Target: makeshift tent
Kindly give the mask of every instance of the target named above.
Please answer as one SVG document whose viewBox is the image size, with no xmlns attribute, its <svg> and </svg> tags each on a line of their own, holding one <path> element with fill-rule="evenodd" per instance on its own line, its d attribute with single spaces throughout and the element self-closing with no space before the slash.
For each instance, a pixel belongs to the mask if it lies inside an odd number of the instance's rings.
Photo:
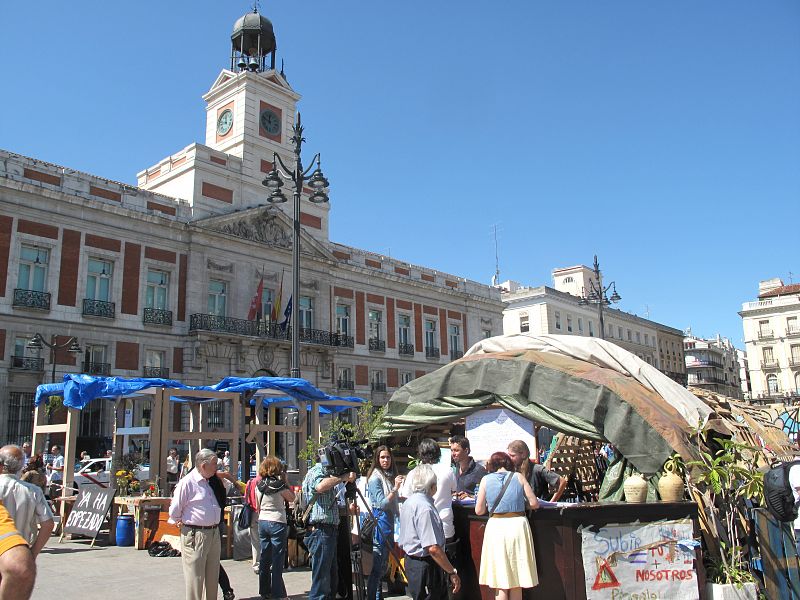
<svg viewBox="0 0 800 600">
<path fill-rule="evenodd" d="M 649 475 L 658 472 L 667 458 L 676 452 L 686 460 L 694 459 L 698 452 L 689 438 L 693 427 L 708 425 L 713 413 L 705 403 L 640 359 L 610 342 L 575 336 L 531 336 L 523 334 L 486 339 L 474 346 L 465 357 L 411 382 L 395 392 L 388 403 L 383 426 L 375 433 L 375 437 L 397 436 L 434 424 L 451 422 L 490 405 L 500 405 L 537 423 L 574 436 L 608 442 L 614 445 L 638 471 Z M 714 428 L 725 428 L 715 421 Z"/>
</svg>

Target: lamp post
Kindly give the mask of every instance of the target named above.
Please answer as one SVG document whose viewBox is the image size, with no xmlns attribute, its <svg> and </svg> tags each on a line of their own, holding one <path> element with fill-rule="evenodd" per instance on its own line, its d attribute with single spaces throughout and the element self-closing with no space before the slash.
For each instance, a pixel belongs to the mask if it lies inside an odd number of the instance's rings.
<svg viewBox="0 0 800 600">
<path fill-rule="evenodd" d="M 594 255 L 594 262 L 593 266 L 594 280 L 589 279 L 590 289 L 584 292 L 584 297 L 579 300 L 580 305 L 586 305 L 593 304 L 597 305 L 598 309 L 600 333 L 600 338 L 604 340 L 605 336 L 604 318 L 603 313 L 604 307 L 621 300 L 621 296 L 617 293 L 614 281 L 603 287 L 602 276 L 599 266 L 597 255 Z M 608 296 L 609 289 L 612 291 L 612 296 Z"/>
<path fill-rule="evenodd" d="M 55 383 L 55 376 L 56 366 L 55 355 L 56 351 L 65 349 L 69 352 L 75 354 L 80 354 L 82 350 L 78 343 L 77 338 L 73 336 L 62 344 L 57 344 L 55 340 L 51 343 L 46 340 L 41 334 L 36 333 L 27 344 L 28 348 L 40 350 L 44 347 L 50 348 L 50 359 L 52 366 L 51 383 Z"/>
<path fill-rule="evenodd" d="M 293 270 L 291 294 L 291 314 L 289 323 L 291 335 L 291 377 L 300 378 L 299 341 L 299 329 L 298 325 L 300 276 L 300 201 L 305 181 L 313 191 L 309 199 L 312 203 L 321 204 L 328 202 L 327 190 L 329 183 L 322 173 L 320 165 L 320 153 L 314 156 L 309 167 L 304 169 L 301 158 L 301 148 L 304 141 L 300 112 L 292 129 L 293 134 L 290 140 L 295 157 L 294 169 L 287 167 L 278 154 L 273 152 L 273 167 L 261 184 L 272 190 L 268 199 L 272 204 L 284 203 L 288 200 L 281 190 L 284 180 L 293 183 L 293 233 L 292 256 Z M 308 176 L 316 162 L 316 168 L 309 178 Z"/>
</svg>

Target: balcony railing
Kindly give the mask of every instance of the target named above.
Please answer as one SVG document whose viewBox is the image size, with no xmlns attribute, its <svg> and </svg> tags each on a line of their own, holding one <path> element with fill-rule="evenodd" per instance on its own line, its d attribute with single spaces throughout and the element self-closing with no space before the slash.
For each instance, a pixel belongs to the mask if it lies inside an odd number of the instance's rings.
<svg viewBox="0 0 800 600">
<path fill-rule="evenodd" d="M 436 359 L 440 358 L 440 349 L 435 347 L 430 347 L 426 346 L 425 349 L 425 354 L 426 358 L 436 358 Z"/>
<path fill-rule="evenodd" d="M 385 341 L 377 338 L 369 338 L 369 351 L 385 352 L 386 346 Z"/>
<path fill-rule="evenodd" d="M 22 289 L 15 289 L 13 298 L 12 305 L 16 307 L 29 308 L 43 310 L 50 310 L 51 293 L 45 292 Z"/>
<path fill-rule="evenodd" d="M 165 379 L 169 378 L 169 368 L 161 367 L 143 366 L 143 378 L 160 378 Z"/>
<path fill-rule="evenodd" d="M 386 392 L 386 383 L 384 382 L 371 382 L 371 389 L 372 391 L 381 392 Z"/>
<path fill-rule="evenodd" d="M 153 308 L 144 308 L 143 317 L 143 323 L 147 324 L 166 325 L 172 325 L 173 321 L 172 315 L 172 311 L 168 310 Z"/>
<path fill-rule="evenodd" d="M 337 389 L 342 390 L 354 390 L 354 381 L 350 380 L 337 380 Z"/>
<path fill-rule="evenodd" d="M 791 357 L 789 360 L 789 366 L 793 368 L 800 368 L 800 357 Z"/>
<path fill-rule="evenodd" d="M 774 332 L 771 330 L 760 330 L 758 333 L 758 339 L 761 340 L 773 339 L 774 337 Z"/>
<path fill-rule="evenodd" d="M 192 314 L 190 318 L 190 331 L 209 331 L 266 338 L 278 340 L 291 340 L 291 327 L 286 327 L 279 324 L 261 321 L 254 321 L 207 314 Z M 352 336 L 322 330 L 307 328 L 299 328 L 299 339 L 301 343 L 351 348 L 355 345 Z"/>
<path fill-rule="evenodd" d="M 11 356 L 11 368 L 16 370 L 33 371 L 43 371 L 44 365 L 44 359 L 37 357 Z"/>
<path fill-rule="evenodd" d="M 106 376 L 110 375 L 110 363 L 94 362 L 83 362 L 82 367 L 82 372 L 86 374 L 95 375 Z"/>
<path fill-rule="evenodd" d="M 786 330 L 786 336 L 789 337 L 796 337 L 800 336 L 800 328 L 794 327 L 788 327 Z"/>
<path fill-rule="evenodd" d="M 107 318 L 115 318 L 115 303 L 100 300 L 88 299 L 83 299 L 83 307 L 82 314 L 85 316 L 93 316 Z"/>
<path fill-rule="evenodd" d="M 398 345 L 399 354 L 402 356 L 413 356 L 415 352 L 415 348 L 413 344 L 405 344 L 402 343 Z"/>
<path fill-rule="evenodd" d="M 451 360 L 455 360 L 459 359 L 463 357 L 463 351 L 457 350 L 450 350 L 450 358 Z"/>
<path fill-rule="evenodd" d="M 762 370 L 772 370 L 777 369 L 779 368 L 779 364 L 777 360 L 772 360 L 768 361 L 763 361 L 761 362 L 761 366 Z"/>
<path fill-rule="evenodd" d="M 689 379 L 689 385 L 698 385 L 721 384 L 726 385 L 730 383 L 722 378 L 714 377 L 701 377 L 699 378 Z"/>
</svg>

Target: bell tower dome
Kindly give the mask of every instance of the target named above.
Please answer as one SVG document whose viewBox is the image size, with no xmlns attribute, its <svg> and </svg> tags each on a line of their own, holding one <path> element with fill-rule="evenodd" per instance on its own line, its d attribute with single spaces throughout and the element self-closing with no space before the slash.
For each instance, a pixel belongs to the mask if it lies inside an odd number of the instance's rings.
<svg viewBox="0 0 800 600">
<path fill-rule="evenodd" d="M 256 7 L 252 12 L 244 15 L 235 22 L 231 38 L 231 57 L 230 70 L 234 72 L 250 71 L 255 72 L 261 72 L 275 68 L 276 39 L 271 21 L 264 16 L 259 14 Z"/>
</svg>

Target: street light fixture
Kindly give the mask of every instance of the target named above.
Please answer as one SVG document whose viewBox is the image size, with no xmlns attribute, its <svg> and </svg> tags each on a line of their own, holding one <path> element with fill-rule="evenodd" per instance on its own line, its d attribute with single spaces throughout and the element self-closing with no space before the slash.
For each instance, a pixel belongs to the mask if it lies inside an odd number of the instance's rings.
<svg viewBox="0 0 800 600">
<path fill-rule="evenodd" d="M 598 308 L 600 335 L 600 339 L 605 339 L 605 332 L 603 311 L 604 307 L 613 303 L 617 303 L 622 299 L 617 290 L 613 281 L 604 287 L 602 280 L 602 275 L 599 266 L 597 255 L 594 255 L 594 263 L 593 268 L 594 276 L 594 280 L 589 280 L 590 289 L 585 293 L 584 297 L 579 300 L 579 305 L 585 306 L 591 304 L 595 304 Z M 610 289 L 612 293 L 610 297 L 607 295 Z"/>
<path fill-rule="evenodd" d="M 327 190 L 329 183 L 321 171 L 319 152 L 314 156 L 309 167 L 304 169 L 301 158 L 301 148 L 304 140 L 300 114 L 298 112 L 296 121 L 292 129 L 293 134 L 290 141 L 295 155 L 294 169 L 288 168 L 277 153 L 273 153 L 273 168 L 261 183 L 272 191 L 267 199 L 274 204 L 284 203 L 288 200 L 281 190 L 285 180 L 293 183 L 293 237 L 292 252 L 293 274 L 292 279 L 290 328 L 291 336 L 291 377 L 300 378 L 299 341 L 299 329 L 298 323 L 299 307 L 300 233 L 300 203 L 302 191 L 306 182 L 313 192 L 309 200 L 316 204 L 323 204 L 329 201 Z M 315 165 L 317 169 L 308 177 Z"/>
<path fill-rule="evenodd" d="M 55 355 L 56 351 L 66 349 L 69 353 L 76 354 L 80 354 L 82 350 L 78 343 L 77 338 L 73 336 L 62 344 L 52 343 L 48 342 L 41 334 L 37 333 L 30 340 L 27 345 L 30 349 L 40 350 L 44 347 L 50 348 L 50 360 L 52 367 L 51 382 L 55 384 L 55 376 L 56 366 Z"/>
</svg>

